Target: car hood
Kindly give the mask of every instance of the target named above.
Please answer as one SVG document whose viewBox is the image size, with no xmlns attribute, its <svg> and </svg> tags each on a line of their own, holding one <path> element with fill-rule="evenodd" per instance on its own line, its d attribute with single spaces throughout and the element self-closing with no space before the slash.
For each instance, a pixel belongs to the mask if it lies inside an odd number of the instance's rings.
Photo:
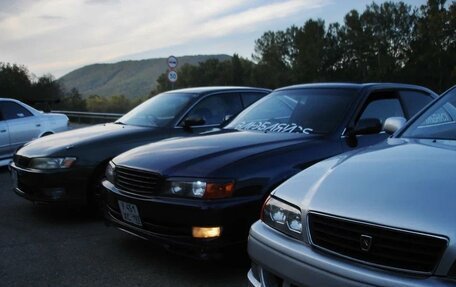
<svg viewBox="0 0 456 287">
<path fill-rule="evenodd" d="M 454 219 L 456 215 L 456 209 L 454 208 L 456 179 L 452 174 L 456 167 L 456 143 L 448 141 L 412 140 L 391 139 L 384 145 L 348 154 L 337 156 L 322 162 L 297 175 L 278 188 L 273 194 L 289 202 L 296 204 L 306 211 L 310 210 L 366 222 L 423 232 L 451 236 L 455 236 Z"/>
<path fill-rule="evenodd" d="M 66 149 L 71 152 L 78 149 L 87 144 L 95 144 L 99 145 L 108 144 L 112 144 L 114 140 L 119 140 L 123 139 L 127 140 L 133 138 L 126 135 L 136 135 L 142 133 L 150 133 L 153 129 L 149 128 L 116 124 L 112 123 L 108 123 L 58 133 L 37 139 L 27 144 L 21 149 L 18 152 L 19 155 L 30 157 L 37 157 L 53 155 L 65 153 Z"/>
<path fill-rule="evenodd" d="M 299 134 L 268 134 L 259 132 L 245 131 L 224 131 L 220 133 L 158 142 L 136 148 L 120 155 L 113 160 L 115 164 L 152 171 L 168 176 L 192 176 L 197 177 L 212 176 L 222 169 L 239 161 L 243 161 L 254 160 L 254 157 L 267 152 L 272 154 L 274 150 L 280 150 L 302 142 L 311 141 L 318 137 L 314 136 Z"/>
</svg>

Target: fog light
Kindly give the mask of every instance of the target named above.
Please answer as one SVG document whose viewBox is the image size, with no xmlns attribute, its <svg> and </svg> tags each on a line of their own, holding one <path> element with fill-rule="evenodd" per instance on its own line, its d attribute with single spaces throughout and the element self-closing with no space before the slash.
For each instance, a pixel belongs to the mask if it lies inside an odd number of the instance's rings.
<svg viewBox="0 0 456 287">
<path fill-rule="evenodd" d="M 195 238 L 212 238 L 219 237 L 221 233 L 221 227 L 192 227 L 192 236 Z"/>
</svg>

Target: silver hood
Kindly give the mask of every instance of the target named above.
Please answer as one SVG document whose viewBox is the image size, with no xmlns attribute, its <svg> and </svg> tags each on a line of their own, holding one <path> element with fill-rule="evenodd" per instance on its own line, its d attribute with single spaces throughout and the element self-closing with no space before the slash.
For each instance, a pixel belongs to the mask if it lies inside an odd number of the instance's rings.
<svg viewBox="0 0 456 287">
<path fill-rule="evenodd" d="M 304 211 L 316 211 L 338 216 L 382 225 L 445 236 L 455 238 L 456 227 L 455 223 L 456 213 L 456 178 L 453 173 L 456 169 L 456 143 L 452 141 L 441 141 L 423 140 L 415 141 L 396 139 L 390 139 L 386 146 L 379 146 L 356 152 L 341 155 L 319 163 L 295 176 L 274 191 L 274 195 L 298 206 Z"/>
</svg>

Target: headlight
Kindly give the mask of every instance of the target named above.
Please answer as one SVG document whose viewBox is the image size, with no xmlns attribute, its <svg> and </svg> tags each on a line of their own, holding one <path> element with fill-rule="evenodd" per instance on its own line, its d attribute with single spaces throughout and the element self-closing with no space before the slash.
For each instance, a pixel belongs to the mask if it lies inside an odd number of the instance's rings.
<svg viewBox="0 0 456 287">
<path fill-rule="evenodd" d="M 302 238 L 302 223 L 301 212 L 298 208 L 294 207 L 289 204 L 272 197 L 269 197 L 265 203 L 263 209 L 261 218 L 263 222 L 272 227 L 290 236 L 300 239 Z"/>
<path fill-rule="evenodd" d="M 114 183 L 114 177 L 115 165 L 111 162 L 110 161 L 107 167 L 105 172 L 105 176 L 108 181 L 112 183 Z"/>
<path fill-rule="evenodd" d="M 28 167 L 35 169 L 62 169 L 69 168 L 73 165 L 77 158 L 73 157 L 63 157 L 61 158 L 33 158 L 30 163 Z"/>
<path fill-rule="evenodd" d="M 234 188 L 234 184 L 232 181 L 228 182 L 213 182 L 200 180 L 190 181 L 186 181 L 170 180 L 165 186 L 162 194 L 167 195 L 183 197 L 197 198 L 208 199 L 217 199 L 231 197 Z"/>
</svg>

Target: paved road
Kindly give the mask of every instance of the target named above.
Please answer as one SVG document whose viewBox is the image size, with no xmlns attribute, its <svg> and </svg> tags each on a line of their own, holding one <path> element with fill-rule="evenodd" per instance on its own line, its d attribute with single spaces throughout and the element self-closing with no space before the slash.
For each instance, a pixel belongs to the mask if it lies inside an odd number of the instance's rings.
<svg viewBox="0 0 456 287">
<path fill-rule="evenodd" d="M 142 286 L 247 286 L 246 273 L 248 269 L 248 263 L 245 259 L 216 262 L 201 262 L 169 253 L 157 246 L 105 226 L 100 218 L 84 215 L 81 211 L 45 206 L 37 206 L 15 195 L 11 190 L 12 183 L 6 168 L 0 168 L 0 286 L 121 286 L 125 287 Z"/>
</svg>

